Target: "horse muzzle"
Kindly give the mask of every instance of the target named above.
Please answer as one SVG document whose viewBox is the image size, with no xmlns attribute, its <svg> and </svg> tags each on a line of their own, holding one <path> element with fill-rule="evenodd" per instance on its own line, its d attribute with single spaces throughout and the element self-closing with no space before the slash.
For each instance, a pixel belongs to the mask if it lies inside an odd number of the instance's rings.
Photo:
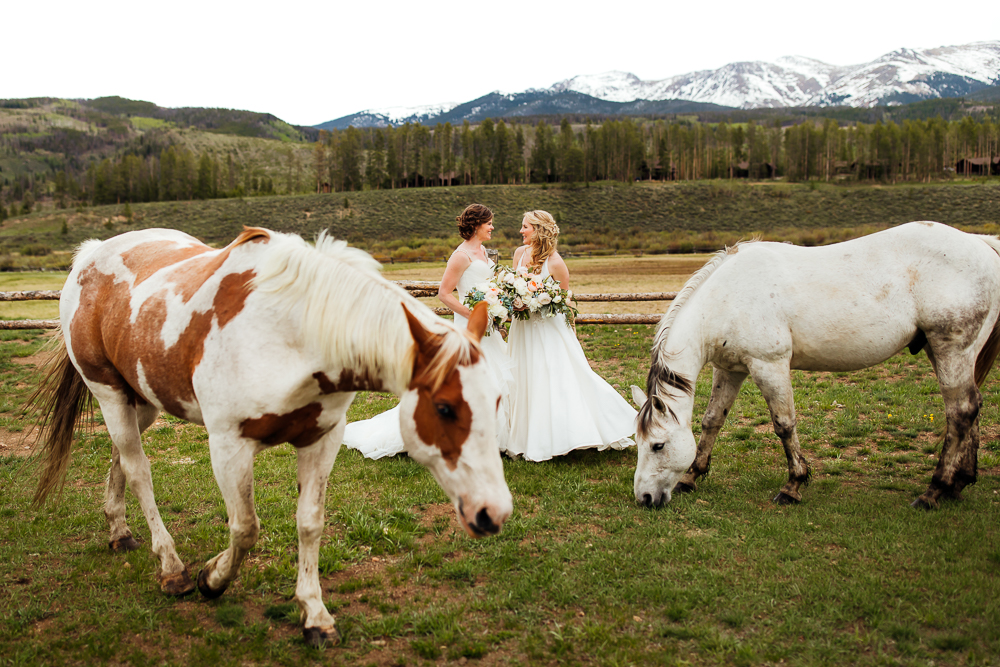
<svg viewBox="0 0 1000 667">
<path fill-rule="evenodd" d="M 484 537 L 500 533 L 503 523 L 509 518 L 511 511 L 509 504 L 503 508 L 490 507 L 484 504 L 474 511 L 470 511 L 471 517 L 467 515 L 464 500 L 460 497 L 457 509 L 458 517 L 463 527 L 470 536 L 474 538 Z"/>
<path fill-rule="evenodd" d="M 669 491 L 658 492 L 655 496 L 649 493 L 643 493 L 641 499 L 637 494 L 636 499 L 638 503 L 648 508 L 659 508 L 669 503 L 671 499 L 671 495 Z"/>
<path fill-rule="evenodd" d="M 671 490 L 671 485 L 666 485 L 659 483 L 655 480 L 645 480 L 645 483 L 637 479 L 634 486 L 635 501 L 639 504 L 648 508 L 659 508 L 669 503 L 672 497 Z"/>
</svg>

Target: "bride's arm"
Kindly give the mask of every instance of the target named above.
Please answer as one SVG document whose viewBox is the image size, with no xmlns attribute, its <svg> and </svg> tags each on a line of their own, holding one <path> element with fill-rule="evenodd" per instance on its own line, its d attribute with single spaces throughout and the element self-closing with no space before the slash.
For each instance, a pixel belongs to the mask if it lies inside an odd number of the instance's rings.
<svg viewBox="0 0 1000 667">
<path fill-rule="evenodd" d="M 456 251 L 450 257 L 440 284 L 438 295 L 440 301 L 458 315 L 469 318 L 471 314 L 471 310 L 460 303 L 459 299 L 454 294 L 458 281 L 471 264 L 471 259 L 463 252 Z"/>
<path fill-rule="evenodd" d="M 569 274 L 567 266 L 561 256 L 556 252 L 549 257 L 549 272 L 552 277 L 560 283 L 560 287 L 565 290 L 569 290 Z"/>
</svg>

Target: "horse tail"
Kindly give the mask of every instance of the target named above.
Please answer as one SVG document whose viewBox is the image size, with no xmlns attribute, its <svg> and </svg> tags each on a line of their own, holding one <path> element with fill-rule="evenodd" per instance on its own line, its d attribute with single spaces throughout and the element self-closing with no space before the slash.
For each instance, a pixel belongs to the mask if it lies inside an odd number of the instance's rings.
<svg viewBox="0 0 1000 667">
<path fill-rule="evenodd" d="M 976 384 L 981 387 L 1000 353 L 1000 318 L 997 319 L 986 342 L 979 352 L 975 365 L 974 376 Z M 1000 256 L 1000 238 L 989 235 L 976 235 L 996 252 Z"/>
<path fill-rule="evenodd" d="M 998 318 L 989 337 L 977 357 L 975 368 L 975 382 L 980 388 L 993 366 L 1000 351 L 1000 318 Z"/>
<path fill-rule="evenodd" d="M 35 451 L 43 454 L 45 458 L 44 465 L 33 500 L 34 507 L 40 507 L 53 491 L 60 492 L 64 483 L 69 463 L 75 425 L 81 414 L 93 414 L 93 396 L 71 360 L 64 341 L 60 337 L 60 345 L 45 366 L 43 379 L 28 401 L 29 406 L 39 411 L 41 420 L 34 444 Z"/>
</svg>

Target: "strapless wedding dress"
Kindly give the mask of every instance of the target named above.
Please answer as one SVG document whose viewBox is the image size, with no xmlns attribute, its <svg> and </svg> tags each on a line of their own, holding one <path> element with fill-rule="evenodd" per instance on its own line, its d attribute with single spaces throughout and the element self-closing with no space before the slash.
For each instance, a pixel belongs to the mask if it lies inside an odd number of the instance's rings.
<svg viewBox="0 0 1000 667">
<path fill-rule="evenodd" d="M 583 448 L 622 449 L 635 443 L 628 437 L 635 433 L 635 420 L 637 413 L 619 393 L 591 369 L 574 331 L 567 325 L 564 315 L 548 318 L 536 313 L 528 320 L 513 320 L 508 338 L 508 351 L 514 364 L 515 392 L 513 397 L 510 437 L 507 452 L 532 461 L 542 461 Z M 547 259 L 542 268 L 542 278 L 549 276 Z"/>
<path fill-rule="evenodd" d="M 404 449 L 399 422 L 399 407 L 385 411 L 371 419 L 350 423 L 346 426 L 343 444 L 362 453 L 366 458 L 375 459 L 402 453 Z M 484 335 L 480 342 L 487 368 L 500 391 L 501 401 L 497 416 L 497 438 L 500 451 L 506 451 L 509 445 L 511 396 L 514 386 L 513 363 L 508 354 L 507 345 L 498 331 L 493 331 L 488 335 Z M 471 264 L 458 281 L 457 289 L 460 301 L 478 284 L 491 279 L 494 263 L 473 258 Z M 467 318 L 456 314 L 454 318 L 456 325 L 463 328 L 467 326 Z"/>
</svg>

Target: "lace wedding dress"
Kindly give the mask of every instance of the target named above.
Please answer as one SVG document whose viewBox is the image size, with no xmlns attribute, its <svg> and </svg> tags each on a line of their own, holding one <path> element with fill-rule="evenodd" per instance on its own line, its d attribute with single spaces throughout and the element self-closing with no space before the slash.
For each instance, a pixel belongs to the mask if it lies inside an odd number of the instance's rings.
<svg viewBox="0 0 1000 667">
<path fill-rule="evenodd" d="M 513 396 L 510 437 L 506 452 L 533 461 L 542 461 L 583 448 L 622 449 L 635 443 L 628 437 L 634 433 L 636 412 L 617 391 L 591 369 L 575 333 L 566 323 L 564 315 L 548 318 L 536 313 L 528 320 L 513 320 L 508 338 L 508 351 L 514 364 L 515 391 Z M 547 259 L 542 267 L 542 278 L 549 275 Z"/>
<path fill-rule="evenodd" d="M 371 419 L 349 423 L 346 427 L 343 444 L 362 453 L 366 458 L 375 459 L 402 453 L 404 446 L 400 432 L 398 408 L 392 408 Z M 511 396 L 514 386 L 512 371 L 513 363 L 508 355 L 507 346 L 499 332 L 493 331 L 488 335 L 484 335 L 480 342 L 486 363 L 501 394 L 501 401 L 497 416 L 497 435 L 499 450 L 504 451 L 508 448 L 510 423 L 509 419 Z M 474 258 L 469 254 L 472 263 L 459 279 L 457 287 L 460 302 L 475 285 L 490 279 L 493 274 L 493 262 Z M 463 328 L 467 326 L 467 318 L 456 314 L 454 318 L 456 325 Z"/>
</svg>

